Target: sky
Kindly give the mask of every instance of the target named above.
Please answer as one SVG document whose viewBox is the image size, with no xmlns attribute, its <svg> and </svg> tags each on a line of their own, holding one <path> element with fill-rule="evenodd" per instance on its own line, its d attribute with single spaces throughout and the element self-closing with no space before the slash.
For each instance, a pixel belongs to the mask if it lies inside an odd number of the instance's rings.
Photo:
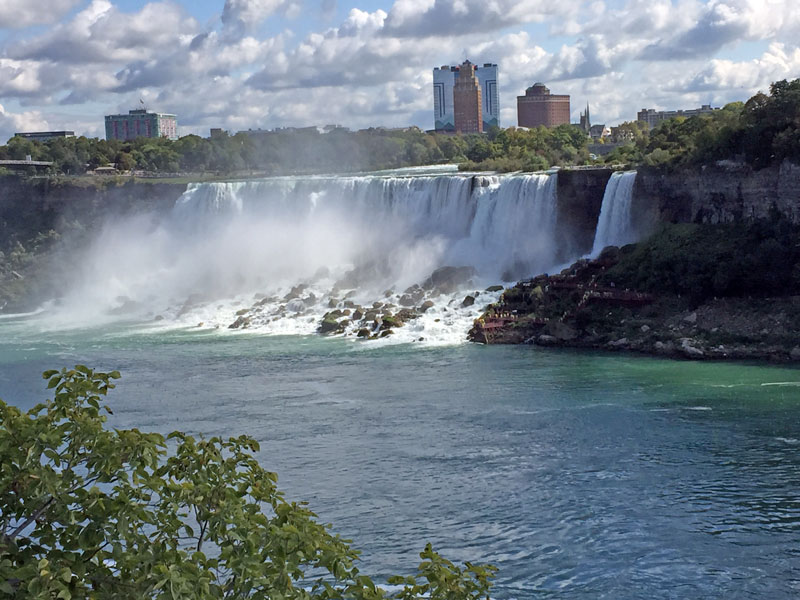
<svg viewBox="0 0 800 600">
<path fill-rule="evenodd" d="M 516 97 L 535 82 L 542 81 L 556 94 L 570 94 L 573 123 L 588 103 L 593 123 L 616 124 L 634 119 L 641 108 L 685 109 L 746 99 L 776 80 L 800 78 L 800 0 L 172 0 L 153 2 L 130 0 L 0 0 L 0 141 L 18 131 L 73 130 L 80 135 L 104 137 L 104 115 L 129 111 L 143 101 L 149 110 L 177 114 L 180 134 L 208 135 L 213 126 L 234 132 L 247 129 L 336 124 L 351 128 L 420 126 L 424 130 L 433 128 L 432 67 L 464 61 L 498 63 L 501 126 L 516 126 Z"/>
</svg>

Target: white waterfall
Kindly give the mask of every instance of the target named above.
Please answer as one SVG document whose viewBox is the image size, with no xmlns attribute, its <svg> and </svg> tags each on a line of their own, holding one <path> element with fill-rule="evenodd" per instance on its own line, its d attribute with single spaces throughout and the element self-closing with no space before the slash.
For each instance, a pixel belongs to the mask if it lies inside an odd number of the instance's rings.
<svg viewBox="0 0 800 600">
<path fill-rule="evenodd" d="M 607 184 L 602 202 L 591 255 L 593 257 L 597 257 L 606 246 L 620 246 L 637 241 L 637 236 L 632 223 L 631 214 L 632 191 L 636 176 L 636 171 L 628 171 L 626 172 L 614 172 Z"/>
<path fill-rule="evenodd" d="M 461 341 L 476 315 L 498 295 L 483 291 L 473 307 L 461 307 L 464 297 L 497 283 L 508 282 L 549 270 L 556 264 L 556 174 L 479 176 L 457 174 L 402 176 L 397 175 L 282 177 L 240 182 L 191 184 L 169 214 L 109 221 L 80 261 L 75 286 L 60 299 L 59 311 L 77 324 L 112 319 L 150 320 L 158 327 L 185 326 L 227 329 L 241 311 L 259 303 L 247 328 L 265 333 L 314 333 L 323 314 L 348 299 L 366 307 L 386 298 L 397 307 L 406 288 L 424 282 L 438 267 L 474 267 L 476 275 L 456 293 L 440 297 L 428 296 L 436 305 L 392 338 Z"/>
</svg>

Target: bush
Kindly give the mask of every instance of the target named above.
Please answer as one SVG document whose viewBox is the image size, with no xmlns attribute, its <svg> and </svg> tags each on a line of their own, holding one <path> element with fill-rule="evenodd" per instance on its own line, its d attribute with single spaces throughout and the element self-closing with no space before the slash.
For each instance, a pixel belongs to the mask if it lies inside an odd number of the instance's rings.
<svg viewBox="0 0 800 600">
<path fill-rule="evenodd" d="M 112 599 L 179 598 L 325 599 L 344 598 L 377 600 L 382 598 L 448 600 L 488 598 L 494 567 L 467 564 L 461 569 L 426 546 L 417 575 L 390 578 L 389 582 L 402 587 L 392 593 L 383 590 L 356 568 L 358 554 L 344 539 L 332 534 L 303 503 L 288 502 L 276 487 L 277 475 L 262 468 L 251 454 L 259 449 L 256 441 L 246 436 L 200 440 L 176 431 L 165 438 L 155 433 L 105 428 L 106 414 L 112 413 L 103 400 L 120 373 L 101 373 L 79 365 L 72 369 L 43 373 L 55 397 L 25 413 L 0 401 L 0 591 L 15 598 L 81 598 Z"/>
</svg>

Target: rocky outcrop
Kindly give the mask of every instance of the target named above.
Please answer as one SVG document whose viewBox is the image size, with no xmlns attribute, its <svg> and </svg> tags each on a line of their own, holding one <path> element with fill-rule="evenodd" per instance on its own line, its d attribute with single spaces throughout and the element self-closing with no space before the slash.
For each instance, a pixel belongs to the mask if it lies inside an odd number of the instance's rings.
<svg viewBox="0 0 800 600">
<path fill-rule="evenodd" d="M 764 218 L 776 211 L 795 223 L 800 222 L 800 166 L 788 161 L 757 171 L 746 165 L 721 160 L 717 165 L 705 166 L 695 170 L 685 169 L 673 172 L 653 169 L 639 168 L 633 191 L 633 204 L 634 218 L 643 224 L 654 224 L 658 222 L 688 222 L 719 223 L 739 220 Z"/>
</svg>

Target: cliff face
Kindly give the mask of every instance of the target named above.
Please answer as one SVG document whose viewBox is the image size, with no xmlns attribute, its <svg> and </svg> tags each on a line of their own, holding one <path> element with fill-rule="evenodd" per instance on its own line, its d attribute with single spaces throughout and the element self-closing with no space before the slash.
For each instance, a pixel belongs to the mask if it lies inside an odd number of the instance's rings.
<svg viewBox="0 0 800 600">
<path fill-rule="evenodd" d="M 116 214 L 128 214 L 150 211 L 165 211 L 170 209 L 187 187 L 183 184 L 171 184 L 128 182 L 118 186 L 112 181 L 102 181 L 90 186 L 78 185 L 69 181 L 48 179 L 26 179 L 15 177 L 0 178 L 0 251 L 19 241 L 25 246 L 26 241 L 40 233 L 52 230 L 59 232 L 69 223 L 77 223 L 86 228 L 99 224 L 103 219 Z"/>
<path fill-rule="evenodd" d="M 609 169 L 592 169 L 570 170 L 559 170 L 557 187 L 558 209 L 557 217 L 559 250 L 563 260 L 567 260 L 571 257 L 583 255 L 591 251 L 606 185 L 613 171 Z"/>
<path fill-rule="evenodd" d="M 53 297 L 53 292 L 69 279 L 69 251 L 89 242 L 107 220 L 130 214 L 156 214 L 169 211 L 186 188 L 185 184 L 161 184 L 129 182 L 118 186 L 113 180 L 93 182 L 90 186 L 68 180 L 50 179 L 26 179 L 15 177 L 2 177 L 0 181 L 0 311 L 13 312 L 31 309 L 41 300 Z"/>
<path fill-rule="evenodd" d="M 696 171 L 685 170 L 671 173 L 646 168 L 639 169 L 633 192 L 634 205 L 638 218 L 647 223 L 666 222 L 691 222 L 714 223 L 729 222 L 743 219 L 764 218 L 776 210 L 794 223 L 800 222 L 800 166 L 786 161 L 780 165 L 755 171 L 746 166 L 734 164 L 704 167 Z"/>
</svg>

